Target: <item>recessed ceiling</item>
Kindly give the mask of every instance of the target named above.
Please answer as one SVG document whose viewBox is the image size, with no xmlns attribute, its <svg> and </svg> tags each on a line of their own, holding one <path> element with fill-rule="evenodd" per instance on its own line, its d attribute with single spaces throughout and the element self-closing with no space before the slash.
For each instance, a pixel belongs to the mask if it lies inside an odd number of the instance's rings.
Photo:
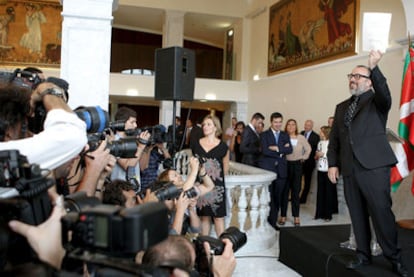
<svg viewBox="0 0 414 277">
<path fill-rule="evenodd" d="M 186 13 L 184 17 L 184 36 L 186 39 L 222 48 L 224 48 L 225 38 L 225 33 L 239 18 L 196 13 Z M 114 18 L 113 23 L 114 27 L 154 33 L 162 34 L 162 28 L 164 20 L 164 10 L 160 9 L 137 7 L 123 5 L 125 6 L 118 6 L 118 8 L 113 14 Z"/>
</svg>

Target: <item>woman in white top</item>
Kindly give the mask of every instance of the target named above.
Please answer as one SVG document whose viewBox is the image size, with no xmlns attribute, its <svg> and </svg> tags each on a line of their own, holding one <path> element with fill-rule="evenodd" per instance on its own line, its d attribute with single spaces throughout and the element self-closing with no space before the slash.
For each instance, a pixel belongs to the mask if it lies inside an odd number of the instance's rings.
<svg viewBox="0 0 414 277">
<path fill-rule="evenodd" d="M 335 184 L 331 183 L 327 175 L 328 169 L 327 153 L 329 141 L 329 134 L 332 128 L 328 126 L 322 126 L 320 130 L 320 136 L 321 140 L 318 144 L 317 149 L 315 156 L 315 159 L 317 159 L 317 168 L 318 172 L 317 179 L 318 181 L 316 211 L 315 214 L 315 219 L 323 219 L 328 222 L 332 219 L 332 214 L 338 211 L 337 190 Z"/>
</svg>

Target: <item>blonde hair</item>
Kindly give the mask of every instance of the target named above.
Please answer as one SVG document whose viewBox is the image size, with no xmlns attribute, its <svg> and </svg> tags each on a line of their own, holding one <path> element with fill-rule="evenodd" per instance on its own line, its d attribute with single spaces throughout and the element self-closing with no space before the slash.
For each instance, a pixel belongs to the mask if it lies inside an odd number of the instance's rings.
<svg viewBox="0 0 414 277">
<path fill-rule="evenodd" d="M 215 127 L 216 127 L 216 131 L 215 133 L 216 137 L 218 137 L 222 134 L 222 130 L 221 125 L 219 118 L 213 115 L 208 115 L 204 117 L 203 122 L 208 119 L 210 119 L 212 120 Z"/>
</svg>

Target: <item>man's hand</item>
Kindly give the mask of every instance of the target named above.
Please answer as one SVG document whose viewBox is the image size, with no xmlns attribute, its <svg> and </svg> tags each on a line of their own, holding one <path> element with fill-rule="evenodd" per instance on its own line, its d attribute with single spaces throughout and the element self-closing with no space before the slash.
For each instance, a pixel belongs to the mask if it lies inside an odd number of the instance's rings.
<svg viewBox="0 0 414 277">
<path fill-rule="evenodd" d="M 371 50 L 369 54 L 368 65 L 370 68 L 371 69 L 375 68 L 376 67 L 378 63 L 381 59 L 383 55 L 379 50 Z"/>
<path fill-rule="evenodd" d="M 339 179 L 339 171 L 338 167 L 330 167 L 328 170 L 328 177 L 330 181 L 334 184 L 338 183 L 337 182 L 338 177 Z"/>
<path fill-rule="evenodd" d="M 236 261 L 233 250 L 233 246 L 232 242 L 228 239 L 223 239 L 224 244 L 225 242 L 225 247 L 222 255 L 214 256 L 211 258 L 214 260 L 209 262 L 212 264 L 212 271 L 215 277 L 231 277 L 233 273 L 236 266 Z M 210 254 L 210 246 L 208 242 L 204 242 L 204 248 L 208 257 Z"/>
<path fill-rule="evenodd" d="M 58 196 L 56 192 L 49 192 L 53 202 L 56 203 L 51 215 L 45 222 L 37 226 L 32 226 L 19 221 L 13 220 L 9 222 L 9 226 L 13 231 L 26 237 L 31 247 L 37 254 L 40 260 L 49 264 L 59 270 L 65 254 L 65 251 L 62 245 L 62 236 L 61 217 L 66 214 L 63 204 L 63 196 Z"/>
</svg>

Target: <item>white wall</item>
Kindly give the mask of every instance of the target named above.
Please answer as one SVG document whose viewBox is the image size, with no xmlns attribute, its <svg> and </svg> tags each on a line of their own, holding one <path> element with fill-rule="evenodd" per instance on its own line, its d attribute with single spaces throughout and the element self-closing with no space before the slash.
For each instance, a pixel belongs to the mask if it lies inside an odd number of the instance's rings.
<svg viewBox="0 0 414 277">
<path fill-rule="evenodd" d="M 304 120 L 310 118 L 315 121 L 316 131 L 321 126 L 326 124 L 328 116 L 333 114 L 336 104 L 349 97 L 347 75 L 357 64 L 367 64 L 367 53 L 360 52 L 358 55 L 290 72 L 267 77 L 268 17 L 268 12 L 251 21 L 251 22 L 250 73 L 249 79 L 252 80 L 255 74 L 259 74 L 262 80 L 254 82 L 249 82 L 248 109 L 249 116 L 255 112 L 260 111 L 266 116 L 266 127 L 270 126 L 268 120 L 270 114 L 275 111 L 279 111 L 284 115 L 285 119 L 294 118 L 298 121 L 299 126 L 303 127 Z M 399 117 L 398 110 L 399 106 L 403 61 L 405 50 L 393 40 L 404 38 L 406 34 L 405 16 L 401 1 L 391 1 L 361 0 L 360 10 L 361 14 L 366 11 L 373 12 L 393 12 L 390 36 L 390 47 L 380 63 L 380 67 L 387 79 L 393 96 L 393 104 L 388 123 L 388 127 L 396 131 Z M 258 32 L 259 28 L 266 31 Z"/>
</svg>

